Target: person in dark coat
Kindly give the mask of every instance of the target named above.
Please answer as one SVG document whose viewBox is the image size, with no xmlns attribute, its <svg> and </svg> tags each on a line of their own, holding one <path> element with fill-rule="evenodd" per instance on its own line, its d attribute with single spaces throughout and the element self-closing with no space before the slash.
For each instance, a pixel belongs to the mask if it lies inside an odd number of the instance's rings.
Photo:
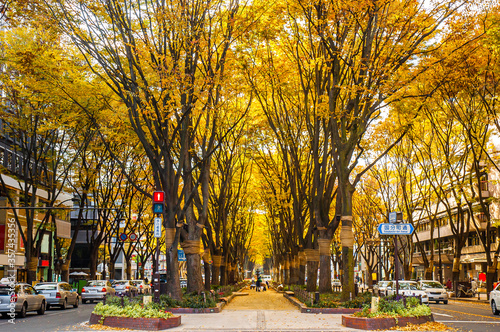
<svg viewBox="0 0 500 332">
<path fill-rule="evenodd" d="M 260 276 L 257 276 L 256 287 L 256 291 L 260 291 L 261 290 L 261 286 L 262 280 Z"/>
</svg>

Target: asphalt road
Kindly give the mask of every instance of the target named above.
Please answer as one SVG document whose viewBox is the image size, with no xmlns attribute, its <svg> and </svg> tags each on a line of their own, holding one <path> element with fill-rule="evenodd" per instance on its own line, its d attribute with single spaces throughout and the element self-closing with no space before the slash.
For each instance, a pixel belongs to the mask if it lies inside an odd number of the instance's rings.
<svg viewBox="0 0 500 332">
<path fill-rule="evenodd" d="M 95 304 L 84 304 L 80 303 L 80 306 L 76 309 L 71 306 L 69 306 L 65 311 L 55 307 L 46 311 L 44 315 L 39 315 L 35 312 L 29 312 L 25 318 L 15 318 L 15 324 L 10 324 L 8 319 L 0 317 L 0 331 L 20 331 L 24 332 L 28 331 L 39 332 L 68 331 L 73 331 L 78 330 L 83 331 L 92 329 L 79 327 L 79 324 L 88 320 Z"/>
<path fill-rule="evenodd" d="M 500 331 L 500 316 L 493 315 L 488 304 L 478 303 L 474 302 L 450 301 L 447 305 L 441 304 L 435 304 L 431 303 L 430 306 L 435 320 L 460 331 L 485 332 L 496 332 Z"/>
</svg>

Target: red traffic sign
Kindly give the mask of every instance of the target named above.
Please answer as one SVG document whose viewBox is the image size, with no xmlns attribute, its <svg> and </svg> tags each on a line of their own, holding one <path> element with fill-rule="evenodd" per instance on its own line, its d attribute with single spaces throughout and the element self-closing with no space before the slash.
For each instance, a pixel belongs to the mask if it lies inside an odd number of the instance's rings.
<svg viewBox="0 0 500 332">
<path fill-rule="evenodd" d="M 153 194 L 153 202 L 164 203 L 164 192 L 162 191 L 155 191 Z"/>
<path fill-rule="evenodd" d="M 129 236 L 129 239 L 132 241 L 136 241 L 138 237 L 135 233 L 131 233 Z"/>
<path fill-rule="evenodd" d="M 121 233 L 119 237 L 121 239 L 119 240 L 125 241 L 127 239 L 127 235 L 125 233 Z"/>
</svg>

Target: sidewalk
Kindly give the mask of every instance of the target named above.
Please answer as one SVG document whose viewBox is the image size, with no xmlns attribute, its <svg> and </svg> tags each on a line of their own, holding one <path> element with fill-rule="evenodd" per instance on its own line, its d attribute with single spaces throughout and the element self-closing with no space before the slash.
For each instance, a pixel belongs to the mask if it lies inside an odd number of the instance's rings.
<svg viewBox="0 0 500 332">
<path fill-rule="evenodd" d="M 482 303 L 489 303 L 489 301 L 487 298 L 487 294 L 485 293 L 479 293 L 479 299 L 477 295 L 473 297 L 459 297 L 461 298 L 454 297 L 450 297 L 450 300 L 459 301 L 473 302 Z"/>
<path fill-rule="evenodd" d="M 182 324 L 178 327 L 166 330 L 165 331 L 281 331 L 337 331 L 358 331 L 360 330 L 343 327 L 341 323 L 341 315 L 303 314 L 287 300 L 283 296 L 283 294 L 270 290 L 263 292 L 256 292 L 253 290 L 246 289 L 242 292 L 249 294 L 245 296 L 236 296 L 219 314 L 181 314 Z"/>
</svg>

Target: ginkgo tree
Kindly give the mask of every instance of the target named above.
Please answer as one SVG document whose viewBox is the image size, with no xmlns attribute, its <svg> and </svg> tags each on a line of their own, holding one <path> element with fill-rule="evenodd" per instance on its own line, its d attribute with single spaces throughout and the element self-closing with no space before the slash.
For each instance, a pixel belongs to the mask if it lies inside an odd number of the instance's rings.
<svg viewBox="0 0 500 332">
<path fill-rule="evenodd" d="M 103 80 L 126 107 L 129 122 L 149 159 L 153 173 L 155 189 L 164 191 L 166 195 L 166 210 L 163 216 L 167 237 L 167 290 L 175 298 L 181 298 L 177 256 L 177 246 L 180 240 L 187 256 L 188 280 L 188 292 L 198 292 L 203 289 L 200 261 L 200 238 L 207 218 L 210 159 L 217 143 L 215 128 L 228 79 L 226 71 L 230 66 L 231 43 L 235 40 L 235 30 L 245 27 L 236 23 L 241 8 L 238 1 L 201 1 L 158 2 L 146 0 L 135 2 L 114 0 L 84 3 L 80 1 L 47 1 L 59 26 L 79 49 L 85 57 L 94 74 Z M 192 203 L 196 195 L 201 204 L 196 206 Z"/>
</svg>

